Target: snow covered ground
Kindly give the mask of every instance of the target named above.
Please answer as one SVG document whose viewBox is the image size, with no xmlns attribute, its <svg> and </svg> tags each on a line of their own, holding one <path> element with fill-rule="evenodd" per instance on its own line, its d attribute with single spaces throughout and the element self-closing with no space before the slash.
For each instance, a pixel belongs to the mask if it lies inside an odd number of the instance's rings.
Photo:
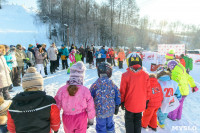
<svg viewBox="0 0 200 133">
<path fill-rule="evenodd" d="M 172 121 L 168 119 L 166 121 L 166 128 L 162 130 L 159 126 L 158 128 L 158 132 L 163 133 L 199 133 L 200 131 L 200 120 L 199 122 L 200 117 L 199 113 L 200 109 L 200 104 L 199 106 L 200 101 L 199 94 L 200 96 L 200 91 L 196 92 L 198 93 L 194 93 L 190 92 L 190 93 L 185 100 L 182 119 L 179 121 Z M 59 88 L 64 85 L 69 78 L 69 74 L 68 76 L 66 70 L 59 70 L 56 74 L 49 74 L 47 78 L 45 78 L 44 83 L 44 88 L 48 95 L 55 96 Z M 114 116 L 115 125 L 116 133 L 125 133 L 124 111 L 120 109 L 118 116 Z M 89 88 L 92 84 L 98 77 L 96 68 L 92 69 L 86 69 L 85 81 L 84 85 L 88 87 Z M 120 87 L 121 77 L 122 73 L 126 71 L 127 66 L 125 62 L 124 65 L 124 69 L 118 69 L 118 67 L 114 67 L 112 78 L 118 87 Z M 195 80 L 199 88 L 200 88 L 200 80 L 199 75 L 200 65 L 194 64 L 194 69 L 191 73 L 191 74 Z M 150 66 L 151 62 L 154 62 L 154 60 L 145 60 L 144 62 L 143 60 L 143 65 L 146 70 L 146 71 L 150 72 Z M 24 90 L 20 87 L 16 88 L 14 88 L 14 92 L 11 93 L 12 97 L 13 96 L 22 91 Z M 88 129 L 87 133 L 95 133 L 95 123 L 93 126 Z M 151 133 L 155 132 L 150 129 L 142 129 L 142 133 Z M 64 133 L 63 126 L 62 124 L 61 127 L 59 131 L 59 133 Z M 88 68 L 88 64 L 86 64 L 87 68 Z M 61 65 L 60 68 L 61 69 Z"/>
</svg>

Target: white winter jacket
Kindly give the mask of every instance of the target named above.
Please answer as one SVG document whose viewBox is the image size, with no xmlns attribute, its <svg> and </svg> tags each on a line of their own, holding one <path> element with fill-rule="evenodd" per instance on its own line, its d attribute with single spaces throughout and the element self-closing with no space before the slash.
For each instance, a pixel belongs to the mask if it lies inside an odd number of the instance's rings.
<svg viewBox="0 0 200 133">
<path fill-rule="evenodd" d="M 52 61 L 56 61 L 57 59 L 58 49 L 56 47 L 52 47 L 52 45 L 48 50 L 47 52 L 48 56 L 48 58 Z"/>
<path fill-rule="evenodd" d="M 1 55 L 0 58 L 0 89 L 3 88 L 10 86 L 12 84 L 11 79 L 9 74 L 10 72 L 10 70 L 6 63 L 6 61 L 3 55 Z"/>
</svg>

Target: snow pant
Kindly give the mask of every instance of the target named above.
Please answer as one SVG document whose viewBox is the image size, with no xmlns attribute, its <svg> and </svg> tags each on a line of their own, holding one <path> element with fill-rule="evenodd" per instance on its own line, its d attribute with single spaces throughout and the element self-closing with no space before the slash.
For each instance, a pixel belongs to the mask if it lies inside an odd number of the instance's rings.
<svg viewBox="0 0 200 133">
<path fill-rule="evenodd" d="M 39 72 L 42 76 L 43 78 L 45 76 L 44 69 L 44 68 L 43 64 L 36 64 L 37 72 Z"/>
<path fill-rule="evenodd" d="M 119 69 L 122 69 L 123 67 L 123 61 L 119 61 Z"/>
<path fill-rule="evenodd" d="M 74 63 L 70 63 L 70 66 L 67 71 L 67 74 L 70 74 L 70 68 L 73 64 Z"/>
<path fill-rule="evenodd" d="M 56 66 L 56 61 L 50 61 L 50 71 L 51 73 L 55 72 Z"/>
<path fill-rule="evenodd" d="M 158 121 L 160 125 L 164 125 L 165 123 L 165 121 L 167 118 L 168 113 L 162 113 L 161 109 L 158 109 L 157 114 Z"/>
<path fill-rule="evenodd" d="M 100 58 L 96 58 L 96 67 L 98 67 L 99 63 L 100 65 L 101 59 Z"/>
<path fill-rule="evenodd" d="M 107 118 L 96 118 L 96 132 L 99 133 L 114 133 L 115 132 L 115 128 L 113 118 L 113 116 L 111 116 Z"/>
<path fill-rule="evenodd" d="M 59 61 L 60 57 L 58 55 L 57 57 L 56 64 L 56 68 L 59 67 Z"/>
<path fill-rule="evenodd" d="M 172 120 L 177 120 L 175 119 L 180 120 L 181 119 L 183 106 L 184 98 L 185 100 L 186 96 L 182 96 L 181 100 L 179 102 L 180 104 L 177 109 L 176 109 L 168 114 L 168 118 Z"/>
<path fill-rule="evenodd" d="M 18 66 L 17 69 L 17 85 L 15 86 L 20 86 L 21 82 L 21 74 L 23 78 L 24 74 L 24 66 Z"/>
<path fill-rule="evenodd" d="M 18 79 L 18 71 L 17 67 L 13 67 L 12 70 L 12 78 L 11 79 L 14 87 L 17 86 L 19 86 Z M 20 80 L 20 82 L 21 82 L 21 81 Z"/>
<path fill-rule="evenodd" d="M 105 62 L 105 58 L 101 58 L 100 60 L 100 64 L 102 62 Z"/>
<path fill-rule="evenodd" d="M 126 110 L 125 113 L 125 123 L 126 133 L 141 133 L 141 124 L 142 112 L 140 113 L 133 113 Z"/>
<path fill-rule="evenodd" d="M 0 96 L 4 97 L 5 100 L 10 100 L 11 98 L 9 92 L 9 85 L 8 87 L 0 88 Z"/>
<path fill-rule="evenodd" d="M 115 57 L 111 58 L 111 65 L 112 65 L 116 66 L 115 62 L 115 58 L 113 58 Z"/>
<path fill-rule="evenodd" d="M 157 112 L 159 108 L 152 107 L 148 107 L 144 112 L 143 114 L 142 121 L 142 127 L 146 128 L 148 125 L 153 128 L 157 128 Z"/>
<path fill-rule="evenodd" d="M 47 66 L 45 66 L 44 69 L 45 75 L 48 75 L 47 68 Z"/>
<path fill-rule="evenodd" d="M 7 125 L 0 125 L 0 133 L 7 133 L 8 132 L 7 127 Z"/>
<path fill-rule="evenodd" d="M 82 113 L 74 115 L 67 115 L 63 114 L 62 117 L 63 125 L 65 133 L 86 133 L 87 127 L 87 113 L 85 112 Z"/>
<path fill-rule="evenodd" d="M 111 58 L 107 58 L 107 62 L 112 65 L 112 59 Z"/>
<path fill-rule="evenodd" d="M 84 64 L 84 57 L 82 55 L 81 59 Z"/>
<path fill-rule="evenodd" d="M 62 60 L 62 69 L 68 69 L 69 65 L 68 67 L 68 61 L 66 60 Z"/>
<path fill-rule="evenodd" d="M 10 73 L 9 73 L 11 81 L 12 81 L 12 69 Z M 12 83 L 9 87 L 9 90 L 12 90 L 13 86 Z"/>
</svg>

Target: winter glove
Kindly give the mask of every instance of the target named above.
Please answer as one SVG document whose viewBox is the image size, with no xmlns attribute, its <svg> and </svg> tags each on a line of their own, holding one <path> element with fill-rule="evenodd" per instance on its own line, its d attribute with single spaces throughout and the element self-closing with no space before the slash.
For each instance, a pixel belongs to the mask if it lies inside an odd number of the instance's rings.
<svg viewBox="0 0 200 133">
<path fill-rule="evenodd" d="M 58 133 L 58 131 L 54 131 L 54 133 Z"/>
<path fill-rule="evenodd" d="M 89 119 L 88 118 L 87 129 L 94 124 L 94 119 Z"/>
<path fill-rule="evenodd" d="M 193 87 L 192 90 L 193 93 L 198 91 L 199 89 L 197 87 Z"/>
<path fill-rule="evenodd" d="M 125 110 L 124 102 L 122 102 L 121 105 L 121 109 L 124 110 Z"/>
<path fill-rule="evenodd" d="M 115 113 L 113 114 L 117 115 L 119 111 L 119 105 L 116 105 L 115 108 Z"/>
<path fill-rule="evenodd" d="M 146 104 L 146 110 L 148 107 L 149 99 L 148 101 L 147 99 Z"/>
</svg>

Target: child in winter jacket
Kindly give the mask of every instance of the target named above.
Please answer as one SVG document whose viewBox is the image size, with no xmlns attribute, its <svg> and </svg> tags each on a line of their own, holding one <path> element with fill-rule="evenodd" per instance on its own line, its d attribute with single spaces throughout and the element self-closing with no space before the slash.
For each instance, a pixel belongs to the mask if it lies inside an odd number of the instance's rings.
<svg viewBox="0 0 200 133">
<path fill-rule="evenodd" d="M 165 121 L 167 117 L 168 113 L 174 110 L 179 106 L 179 102 L 177 98 L 177 97 L 181 97 L 180 92 L 179 94 L 178 84 L 170 78 L 171 76 L 170 72 L 165 69 L 166 68 L 161 67 L 157 69 L 157 77 L 161 86 L 163 93 L 163 98 L 162 104 L 160 108 L 157 113 L 158 117 L 158 125 L 162 128 L 166 127 L 165 126 Z"/>
<path fill-rule="evenodd" d="M 78 50 L 77 51 L 75 54 L 75 58 L 76 62 L 81 61 L 82 61 L 81 58 L 82 60 L 82 56 Z"/>
<path fill-rule="evenodd" d="M 60 112 L 53 97 L 46 95 L 47 94 L 43 91 L 43 80 L 42 76 L 38 73 L 34 67 L 29 67 L 26 72 L 22 79 L 22 86 L 24 90 L 24 92 L 22 92 L 16 95 L 12 100 L 13 100 L 8 112 L 8 123 L 7 121 L 8 130 L 12 133 L 25 133 L 23 132 L 30 133 L 52 133 L 51 129 L 57 132 L 60 126 Z"/>
<path fill-rule="evenodd" d="M 163 98 L 163 94 L 160 84 L 159 84 L 155 74 L 151 74 L 149 75 L 150 79 L 151 91 L 150 96 L 145 112 L 143 113 L 142 122 L 142 126 L 143 128 L 147 128 L 148 125 L 152 130 L 156 131 L 157 125 L 157 112 L 161 105 Z"/>
<path fill-rule="evenodd" d="M 96 132 L 98 133 L 115 132 L 114 126 L 113 115 L 113 114 L 117 115 L 118 114 L 119 106 L 121 102 L 120 97 L 120 93 L 118 88 L 113 82 L 110 78 L 112 74 L 112 69 L 109 63 L 108 63 L 103 62 L 99 64 L 98 69 L 98 75 L 99 77 L 95 83 L 90 87 L 90 91 L 92 96 L 94 99 L 96 110 Z"/>
<path fill-rule="evenodd" d="M 95 116 L 95 112 L 94 103 L 93 99 L 88 88 L 84 86 L 83 85 L 85 71 L 85 67 L 82 61 L 79 61 L 70 68 L 70 77 L 68 81 L 67 80 L 67 84 L 60 88 L 55 97 L 56 102 L 59 109 L 63 109 L 63 113 L 62 117 L 65 133 L 70 133 L 75 132 L 82 133 L 86 133 L 87 127 L 87 122 L 89 126 L 90 125 L 93 125 L 93 120 Z"/>
<path fill-rule="evenodd" d="M 101 54 L 98 48 L 95 54 L 96 60 L 96 68 L 98 66 L 101 61 Z"/>
<path fill-rule="evenodd" d="M 122 74 L 120 89 L 121 96 L 122 108 L 124 111 L 126 108 L 125 115 L 125 123 L 126 133 L 140 133 L 141 131 L 141 123 L 142 113 L 145 109 L 146 107 L 146 103 L 149 99 L 151 88 L 150 84 L 149 75 L 143 70 L 142 65 L 142 61 L 139 55 L 135 53 L 131 53 L 128 57 L 127 62 L 129 68 L 126 70 L 128 71 Z"/>
<path fill-rule="evenodd" d="M 120 49 L 120 52 L 118 54 L 119 68 L 119 69 L 123 69 L 123 61 L 126 57 L 125 58 L 125 54 L 123 50 L 124 49 Z"/>
<path fill-rule="evenodd" d="M 169 70 L 171 71 L 171 79 L 177 82 L 178 83 L 180 92 L 182 96 L 181 100 L 179 101 L 180 103 L 179 107 L 174 110 L 174 111 L 169 113 L 168 116 L 171 120 L 180 120 L 182 115 L 182 111 L 183 105 L 184 100 L 189 93 L 189 84 L 192 89 L 192 92 L 194 92 L 198 91 L 198 88 L 197 88 L 195 83 L 193 79 L 186 71 L 185 67 L 181 64 L 175 61 L 176 60 L 172 60 L 170 61 L 169 61 L 167 65 Z"/>
<path fill-rule="evenodd" d="M 7 118 L 8 120 L 7 116 L 7 112 L 10 106 L 11 102 L 12 101 L 7 100 L 3 100 L 5 99 L 1 96 L 0 97 L 0 133 L 7 133 L 8 132 L 7 127 Z"/>
<path fill-rule="evenodd" d="M 76 53 L 75 49 L 72 49 L 69 55 L 70 63 L 70 67 L 74 64 L 75 62 L 76 64 L 75 53 Z M 71 68 L 68 68 L 67 73 L 68 74 L 70 74 L 70 69 Z"/>
</svg>

